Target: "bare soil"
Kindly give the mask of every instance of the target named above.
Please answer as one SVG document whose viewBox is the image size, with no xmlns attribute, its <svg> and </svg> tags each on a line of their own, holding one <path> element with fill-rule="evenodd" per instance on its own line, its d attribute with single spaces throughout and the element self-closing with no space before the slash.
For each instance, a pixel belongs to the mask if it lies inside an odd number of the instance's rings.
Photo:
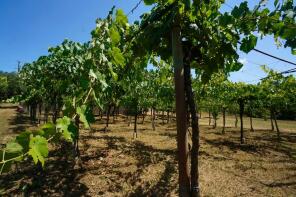
<svg viewBox="0 0 296 197">
<path fill-rule="evenodd" d="M 52 146 L 52 150 L 43 170 L 38 166 L 33 165 L 31 160 L 24 161 L 11 173 L 2 175 L 0 182 L 2 196 L 162 196 L 177 196 L 177 182 L 178 178 L 177 171 L 176 148 L 176 127 L 174 121 L 165 124 L 158 118 L 155 132 L 151 128 L 150 116 L 146 118 L 143 125 L 140 117 L 138 127 L 138 138 L 133 140 L 133 124 L 129 127 L 125 117 L 121 115 L 115 122 L 110 124 L 108 132 L 101 132 L 105 126 L 105 117 L 92 125 L 94 131 L 82 130 L 80 140 L 81 162 L 75 161 L 71 155 L 71 145 L 65 143 Z M 257 122 L 257 128 L 254 133 L 246 129 L 246 145 L 239 145 L 239 128 L 228 126 L 225 135 L 221 135 L 221 127 L 214 129 L 210 126 L 206 126 L 207 118 L 202 116 L 200 158 L 200 184 L 202 196 L 296 196 L 296 126 L 295 122 L 288 123 L 289 127 L 283 128 L 281 142 L 277 141 L 275 131 L 270 131 L 266 122 Z M 11 126 L 14 121 L 6 121 L 7 132 L 0 130 L 1 136 L 10 136 L 11 132 L 18 124 Z M 0 120 L 11 112 L 11 120 L 18 115 L 13 111 L 4 113 L 0 108 Z M 27 120 L 25 115 L 21 115 L 22 120 Z M 29 128 L 29 124 L 20 124 Z"/>
</svg>

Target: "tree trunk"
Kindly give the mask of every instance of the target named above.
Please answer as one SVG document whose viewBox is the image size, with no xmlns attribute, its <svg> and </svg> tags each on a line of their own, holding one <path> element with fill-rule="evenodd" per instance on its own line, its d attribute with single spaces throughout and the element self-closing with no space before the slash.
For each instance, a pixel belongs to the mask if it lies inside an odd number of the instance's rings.
<svg viewBox="0 0 296 197">
<path fill-rule="evenodd" d="M 153 112 L 153 108 L 151 108 L 150 111 L 151 119 L 151 123 L 153 119 L 153 114 L 152 116 Z"/>
<path fill-rule="evenodd" d="M 74 143 L 74 155 L 75 161 L 74 168 L 77 168 L 75 167 L 82 169 L 82 165 L 80 156 L 79 143 L 79 127 L 80 119 L 79 115 L 76 115 L 75 120 L 75 125 L 77 128 L 77 135 L 75 136 Z"/>
<path fill-rule="evenodd" d="M 31 124 L 32 122 L 32 110 L 31 103 L 28 108 L 30 120 Z"/>
<path fill-rule="evenodd" d="M 142 119 L 142 124 L 144 124 L 144 119 L 145 121 L 146 114 L 144 113 L 147 113 L 143 111 L 142 116 L 143 114 Z"/>
<path fill-rule="evenodd" d="M 252 115 L 250 115 L 250 129 L 253 133 L 254 131 L 253 126 Z"/>
<path fill-rule="evenodd" d="M 155 109 L 152 108 L 152 126 L 154 132 L 155 130 Z"/>
<path fill-rule="evenodd" d="M 226 121 L 225 114 L 226 110 L 227 109 L 223 108 L 223 123 L 222 134 L 225 134 L 225 127 Z"/>
<path fill-rule="evenodd" d="M 47 123 L 48 121 L 48 115 L 49 111 L 47 103 L 45 106 L 44 113 L 44 123 Z"/>
<path fill-rule="evenodd" d="M 37 102 L 34 106 L 34 122 L 37 123 L 37 107 L 38 109 Z"/>
<path fill-rule="evenodd" d="M 170 119 L 169 113 L 170 113 L 168 109 L 167 114 L 167 123 L 169 123 L 169 119 Z"/>
<path fill-rule="evenodd" d="M 113 119 L 113 125 L 115 122 L 115 113 L 116 107 L 114 105 L 112 113 Z"/>
<path fill-rule="evenodd" d="M 42 105 L 43 104 L 39 103 L 39 107 L 38 112 L 39 110 L 38 120 L 38 124 L 41 124 L 41 120 L 42 110 Z"/>
<path fill-rule="evenodd" d="M 277 119 L 274 111 L 273 112 L 273 116 L 275 124 L 275 125 L 277 132 L 277 137 L 279 141 L 280 139 L 280 131 L 277 123 Z"/>
<path fill-rule="evenodd" d="M 131 118 L 128 114 L 127 116 L 128 120 L 128 125 L 130 128 L 131 122 Z"/>
<path fill-rule="evenodd" d="M 198 119 L 196 109 L 196 105 L 194 101 L 194 95 L 192 89 L 191 79 L 190 66 L 189 64 L 184 64 L 185 84 L 187 100 L 191 116 L 192 137 L 192 141 L 191 160 L 191 174 L 190 172 L 191 178 L 191 196 L 194 197 L 199 197 L 200 195 L 199 190 L 199 170 L 198 166 L 199 150 L 199 130 Z"/>
<path fill-rule="evenodd" d="M 134 132 L 133 137 L 134 139 L 137 138 L 137 121 L 138 115 L 136 112 L 135 116 L 134 125 Z"/>
<path fill-rule="evenodd" d="M 129 117 L 127 112 L 124 112 L 125 117 L 125 121 L 128 122 L 129 121 Z"/>
<path fill-rule="evenodd" d="M 244 101 L 240 100 L 239 102 L 240 110 L 240 119 L 241 127 L 240 131 L 241 135 L 240 136 L 240 140 L 241 144 L 244 144 L 245 140 L 244 138 L 243 125 L 243 120 L 244 106 Z"/>
<path fill-rule="evenodd" d="M 235 126 L 237 129 L 238 119 L 237 114 L 235 112 Z"/>
<path fill-rule="evenodd" d="M 209 127 L 211 124 L 211 114 L 209 110 Z"/>
<path fill-rule="evenodd" d="M 119 115 L 119 106 L 116 107 L 115 119 L 117 120 Z"/>
<path fill-rule="evenodd" d="M 37 103 L 33 103 L 32 105 L 31 103 L 31 108 L 30 112 L 31 110 L 31 116 L 30 114 L 31 118 L 31 123 L 34 123 L 35 125 L 37 118 Z"/>
<path fill-rule="evenodd" d="M 31 104 L 30 103 L 29 112 L 29 113 L 31 124 L 33 123 L 33 110 L 31 109 L 33 109 Z"/>
<path fill-rule="evenodd" d="M 76 115 L 75 120 L 75 125 L 77 128 L 77 135 L 75 140 L 74 141 L 74 145 L 75 157 L 79 157 L 78 158 L 80 157 L 79 142 L 79 126 L 80 120 L 79 115 Z"/>
<path fill-rule="evenodd" d="M 213 127 L 214 130 L 217 126 L 217 117 L 213 117 L 214 122 Z"/>
<path fill-rule="evenodd" d="M 270 111 L 270 116 L 271 126 L 271 130 L 274 131 L 273 117 L 273 113 L 271 109 Z"/>
<path fill-rule="evenodd" d="M 111 109 L 111 105 L 108 105 L 107 116 L 107 118 L 105 130 L 106 131 L 109 125 L 109 118 Z"/>
<path fill-rule="evenodd" d="M 162 110 L 162 124 L 164 124 L 164 110 Z"/>
<path fill-rule="evenodd" d="M 172 51 L 174 70 L 175 93 L 176 97 L 176 106 L 177 140 L 177 149 L 178 167 L 179 175 L 178 179 L 179 185 L 179 197 L 190 197 L 190 182 L 188 153 L 187 124 L 186 116 L 187 110 L 185 100 L 184 68 L 183 67 L 183 55 L 181 39 L 181 30 L 180 26 L 174 26 L 172 30 Z"/>
<path fill-rule="evenodd" d="M 57 102 L 55 102 L 53 106 L 53 112 L 52 121 L 55 125 L 56 123 L 57 117 L 58 113 L 57 115 L 58 111 L 57 113 L 58 109 L 57 111 L 58 106 L 57 108 Z"/>
</svg>

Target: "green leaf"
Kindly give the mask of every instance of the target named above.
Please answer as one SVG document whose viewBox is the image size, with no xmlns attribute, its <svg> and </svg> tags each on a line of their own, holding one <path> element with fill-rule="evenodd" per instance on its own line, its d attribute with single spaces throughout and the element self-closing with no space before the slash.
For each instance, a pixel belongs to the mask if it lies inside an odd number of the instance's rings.
<svg viewBox="0 0 296 197">
<path fill-rule="evenodd" d="M 102 89 L 104 90 L 108 86 L 105 79 L 105 75 L 101 74 L 99 71 L 95 72 L 91 69 L 90 74 L 90 75 L 96 79 L 100 80 L 99 81 L 102 85 Z"/>
<path fill-rule="evenodd" d="M 73 135 L 71 131 L 69 129 L 70 125 L 72 125 L 73 124 L 70 118 L 65 116 L 64 117 L 57 120 L 57 126 L 56 124 L 57 129 L 59 129 L 61 133 L 63 138 L 68 141 L 72 142 L 73 140 Z"/>
<path fill-rule="evenodd" d="M 95 79 L 97 79 L 97 75 L 94 73 L 93 69 L 90 69 L 89 74 L 89 76 Z"/>
<path fill-rule="evenodd" d="M 8 162 L 0 164 L 0 175 L 3 173 L 8 172 L 10 171 L 12 163 L 12 161 L 11 161 L 9 162 Z M 10 159 L 6 157 L 8 156 L 7 155 L 6 152 L 5 152 L 1 150 L 0 151 L 0 158 L 2 162 L 3 154 L 5 154 L 4 157 L 6 159 Z"/>
<path fill-rule="evenodd" d="M 82 121 L 84 125 L 85 128 L 89 128 L 89 124 L 87 120 L 85 115 L 86 109 L 86 105 L 82 105 L 81 107 L 77 107 L 77 114 L 79 115 L 80 121 Z"/>
<path fill-rule="evenodd" d="M 75 104 L 74 102 L 74 98 L 72 102 L 70 99 L 68 99 L 64 101 L 64 104 L 62 110 L 64 115 L 70 117 L 75 113 L 75 110 L 73 105 Z"/>
<path fill-rule="evenodd" d="M 295 29 L 291 28 L 286 28 L 286 26 L 283 30 L 282 38 L 287 39 L 287 40 L 290 39 L 294 39 L 296 37 L 296 33 Z"/>
<path fill-rule="evenodd" d="M 68 130 L 63 130 L 62 135 L 63 139 L 64 139 L 69 142 L 73 142 L 72 133 L 67 129 Z M 70 123 L 69 127 L 71 125 Z"/>
<path fill-rule="evenodd" d="M 108 67 L 113 79 L 116 81 L 118 80 L 118 76 L 113 70 L 112 66 L 110 64 Z"/>
<path fill-rule="evenodd" d="M 242 41 L 242 43 L 240 47 L 240 50 L 246 53 L 248 53 L 253 49 L 254 49 L 257 43 L 257 37 L 253 35 L 248 36 L 250 37 L 245 37 Z"/>
<path fill-rule="evenodd" d="M 99 99 L 97 97 L 95 93 L 95 91 L 92 92 L 94 100 L 99 108 L 102 109 L 103 109 L 103 105 Z"/>
<path fill-rule="evenodd" d="M 232 16 L 230 16 L 227 12 L 223 14 L 219 19 L 220 24 L 225 27 L 232 22 Z"/>
<path fill-rule="evenodd" d="M 43 137 L 45 137 L 47 139 L 55 135 L 56 131 L 56 126 L 52 123 L 48 123 L 44 124 L 41 128 L 44 132 Z"/>
<path fill-rule="evenodd" d="M 236 6 L 235 6 L 231 13 L 232 16 L 236 18 L 238 18 L 240 15 L 241 14 L 239 8 Z"/>
<path fill-rule="evenodd" d="M 144 3 L 147 5 L 151 5 L 157 2 L 157 0 L 144 0 Z"/>
<path fill-rule="evenodd" d="M 77 114 L 79 115 L 80 119 L 80 121 L 82 121 L 84 125 L 85 128 L 89 128 L 90 127 L 89 123 L 92 122 L 94 122 L 94 118 L 92 114 L 90 109 L 85 105 L 81 105 L 83 106 L 77 107 Z"/>
<path fill-rule="evenodd" d="M 15 141 L 12 141 L 6 144 L 5 152 L 5 155 L 4 160 L 13 159 L 13 161 L 18 161 L 22 160 L 22 157 L 18 157 L 21 156 L 23 153 L 23 148 L 20 144 Z M 1 158 L 2 160 L 3 156 L 3 154 Z M 8 166 L 10 165 L 6 166 L 6 167 L 10 167 Z"/>
<path fill-rule="evenodd" d="M 123 55 L 118 47 L 113 47 L 111 53 L 112 58 L 113 56 L 113 62 L 116 64 L 122 66 L 120 67 L 124 67 L 125 63 L 125 59 Z"/>
<path fill-rule="evenodd" d="M 238 62 L 236 63 L 235 63 L 231 66 L 231 70 L 232 72 L 235 71 L 239 71 L 243 66 L 243 64 Z"/>
<path fill-rule="evenodd" d="M 292 49 L 291 50 L 293 55 L 296 55 L 296 48 Z"/>
<path fill-rule="evenodd" d="M 6 148 L 5 149 L 7 153 L 22 153 L 23 149 L 23 147 L 18 143 L 14 141 L 12 141 L 6 144 Z"/>
<path fill-rule="evenodd" d="M 122 26 L 126 26 L 127 22 L 128 24 L 128 19 L 126 15 L 124 13 L 122 9 L 118 9 L 116 12 L 116 22 Z"/>
<path fill-rule="evenodd" d="M 28 153 L 33 159 L 35 164 L 37 164 L 39 160 L 42 166 L 44 166 L 45 158 L 46 157 L 48 156 L 48 143 L 46 139 L 44 137 L 40 136 L 35 136 L 35 137 L 31 135 L 29 146 L 30 148 Z"/>
<path fill-rule="evenodd" d="M 68 130 L 71 135 L 69 136 L 69 135 L 68 133 L 64 135 L 65 140 L 66 138 L 67 136 L 67 139 L 69 139 L 69 141 L 73 141 L 73 139 L 77 139 L 79 130 L 74 124 L 72 121 L 68 128 Z M 72 138 L 70 139 L 69 137 L 70 137 Z"/>
<path fill-rule="evenodd" d="M 89 84 L 89 79 L 85 78 L 81 78 L 79 79 L 81 87 L 85 89 L 88 88 Z"/>
<path fill-rule="evenodd" d="M 70 126 L 71 120 L 69 117 L 65 116 L 62 118 L 57 119 L 57 121 L 56 128 L 60 130 L 61 131 L 67 131 L 68 129 L 69 124 Z"/>
<path fill-rule="evenodd" d="M 108 84 L 106 82 L 105 75 L 99 72 L 96 72 L 97 79 L 98 79 L 102 86 L 102 90 L 105 90 L 108 86 Z"/>
<path fill-rule="evenodd" d="M 111 27 L 109 33 L 110 33 L 110 37 L 112 41 L 112 45 L 115 46 L 119 43 L 121 38 L 119 33 L 115 27 Z"/>
<path fill-rule="evenodd" d="M 22 146 L 24 152 L 27 152 L 29 149 L 30 136 L 32 133 L 28 131 L 24 131 L 26 132 L 23 132 L 16 137 L 16 142 Z"/>
</svg>

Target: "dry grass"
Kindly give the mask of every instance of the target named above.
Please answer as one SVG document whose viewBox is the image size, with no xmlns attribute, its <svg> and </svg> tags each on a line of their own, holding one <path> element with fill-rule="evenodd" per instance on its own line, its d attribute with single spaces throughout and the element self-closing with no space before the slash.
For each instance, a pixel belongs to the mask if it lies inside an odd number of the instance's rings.
<svg viewBox="0 0 296 197">
<path fill-rule="evenodd" d="M 138 124 L 139 132 L 138 139 L 133 140 L 133 126 L 129 127 L 121 116 L 115 123 L 110 125 L 110 132 L 105 133 L 99 132 L 104 126 L 104 120 L 97 121 L 93 126 L 94 132 L 82 131 L 80 140 L 81 158 L 82 169 L 78 168 L 72 158 L 65 153 L 71 150 L 66 150 L 67 145 L 62 147 L 61 151 L 52 151 L 45 168 L 42 172 L 37 173 L 38 167 L 25 163 L 20 171 L 4 175 L 0 182 L 0 187 L 6 195 L 21 196 L 25 194 L 31 196 L 177 196 L 177 184 L 176 141 L 176 129 L 174 123 L 166 124 L 161 124 L 162 120 L 158 120 L 156 131 L 152 131 L 150 120 L 146 119 L 145 124 Z M 227 128 L 225 135 L 221 135 L 221 128 L 214 129 L 201 125 L 200 174 L 201 196 L 296 196 L 296 141 L 295 122 L 288 123 L 291 128 L 283 128 L 282 141 L 278 143 L 274 132 L 268 131 L 263 122 L 262 127 L 259 131 L 260 119 L 256 132 L 246 131 L 246 145 L 239 145 L 239 128 Z M 201 120 L 202 125 L 207 123 L 206 118 Z M 56 146 L 53 150 L 58 150 L 61 146 Z"/>
</svg>

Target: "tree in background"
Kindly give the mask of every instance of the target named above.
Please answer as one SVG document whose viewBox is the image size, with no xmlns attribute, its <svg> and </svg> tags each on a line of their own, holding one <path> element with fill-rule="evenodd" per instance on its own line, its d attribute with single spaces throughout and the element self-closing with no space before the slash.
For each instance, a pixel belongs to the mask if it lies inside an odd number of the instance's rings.
<svg viewBox="0 0 296 197">
<path fill-rule="evenodd" d="M 18 75 L 18 73 L 12 72 L 4 72 L 0 71 L 1 82 L 3 86 L 5 83 L 6 83 L 7 88 L 4 88 L 4 90 L 2 86 L 2 89 L 0 95 L 1 98 L 0 99 L 3 100 L 9 99 L 17 96 L 21 94 L 21 92 L 22 88 L 20 79 Z M 6 82 L 4 82 L 5 80 Z M 4 79 L 5 78 L 7 79 Z"/>
<path fill-rule="evenodd" d="M 280 140 L 280 130 L 277 122 L 277 118 L 281 112 L 282 109 L 286 110 L 290 110 L 295 112 L 295 105 L 296 81 L 294 77 L 292 76 L 285 77 L 281 74 L 274 71 L 263 66 L 263 68 L 269 75 L 259 83 L 260 92 L 260 96 L 263 103 L 266 108 L 269 109 L 270 114 L 271 126 L 272 130 L 274 130 L 274 126 L 276 128 L 278 140 Z"/>
<path fill-rule="evenodd" d="M 7 77 L 5 76 L 0 76 L 0 101 L 5 99 L 7 98 L 7 94 L 8 84 Z"/>
</svg>

